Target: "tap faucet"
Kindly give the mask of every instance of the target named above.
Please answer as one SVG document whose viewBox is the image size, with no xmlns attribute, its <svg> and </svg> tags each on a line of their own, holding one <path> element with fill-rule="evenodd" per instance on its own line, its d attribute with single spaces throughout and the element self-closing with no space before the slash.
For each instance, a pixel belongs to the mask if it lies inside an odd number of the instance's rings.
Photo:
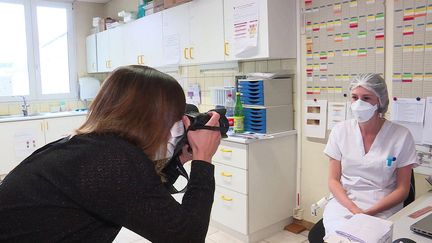
<svg viewBox="0 0 432 243">
<path fill-rule="evenodd" d="M 22 107 L 23 116 L 28 116 L 28 109 L 30 105 L 27 103 L 25 96 L 21 96 L 23 100 L 23 104 L 21 105 Z"/>
</svg>

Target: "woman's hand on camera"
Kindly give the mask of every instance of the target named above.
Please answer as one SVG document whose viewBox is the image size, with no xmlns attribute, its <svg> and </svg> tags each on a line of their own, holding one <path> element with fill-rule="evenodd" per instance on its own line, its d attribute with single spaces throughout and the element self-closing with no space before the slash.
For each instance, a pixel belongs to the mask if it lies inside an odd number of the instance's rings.
<svg viewBox="0 0 432 243">
<path fill-rule="evenodd" d="M 202 129 L 194 131 L 189 131 L 187 136 L 190 146 L 192 150 L 192 160 L 200 160 L 210 162 L 217 149 L 221 139 L 220 131 L 215 131 Z M 220 115 L 215 112 L 211 112 L 207 113 L 211 116 L 210 120 L 205 124 L 208 126 L 214 126 L 219 127 L 219 123 Z M 183 118 L 183 122 L 187 130 L 190 125 L 190 121 L 185 115 Z"/>
</svg>

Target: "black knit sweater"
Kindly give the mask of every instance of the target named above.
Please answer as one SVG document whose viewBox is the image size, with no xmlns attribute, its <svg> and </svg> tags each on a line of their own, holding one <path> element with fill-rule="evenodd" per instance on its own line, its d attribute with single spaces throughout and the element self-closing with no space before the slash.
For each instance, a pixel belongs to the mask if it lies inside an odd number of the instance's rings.
<svg viewBox="0 0 432 243">
<path fill-rule="evenodd" d="M 123 225 L 153 242 L 204 242 L 208 226 L 215 187 L 214 176 L 214 166 L 204 161 L 193 161 L 188 189 L 183 198 L 182 205 L 176 202 L 162 183 L 154 168 L 154 164 L 143 152 L 140 148 L 114 134 L 90 135 L 77 135 L 66 141 L 53 143 L 36 152 L 21 163 L 5 178 L 0 186 L 0 242 L 112 242 Z"/>
</svg>

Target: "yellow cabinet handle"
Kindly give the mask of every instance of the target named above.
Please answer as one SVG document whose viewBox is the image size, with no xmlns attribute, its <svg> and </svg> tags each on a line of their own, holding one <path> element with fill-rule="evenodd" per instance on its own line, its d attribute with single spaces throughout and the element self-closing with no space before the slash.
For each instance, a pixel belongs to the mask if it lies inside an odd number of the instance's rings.
<svg viewBox="0 0 432 243">
<path fill-rule="evenodd" d="M 229 149 L 225 149 L 224 148 L 220 149 L 221 152 L 228 153 L 232 153 L 233 151 Z"/>
<path fill-rule="evenodd" d="M 194 59 L 193 56 L 193 47 L 190 47 L 189 50 L 189 55 L 190 59 Z"/>
<path fill-rule="evenodd" d="M 231 177 L 234 175 L 231 173 L 225 172 L 221 172 L 221 175 L 225 177 Z"/>
<path fill-rule="evenodd" d="M 184 57 L 185 59 L 189 59 L 187 56 L 187 49 L 189 48 L 184 48 Z"/>
<path fill-rule="evenodd" d="M 229 56 L 228 50 L 229 44 L 228 42 L 225 42 L 224 47 L 224 52 L 225 56 Z"/>
<path fill-rule="evenodd" d="M 139 54 L 137 57 L 137 64 L 141 64 L 141 57 Z"/>
<path fill-rule="evenodd" d="M 226 195 L 222 195 L 221 198 L 222 200 L 227 201 L 233 201 L 233 198 L 225 196 Z"/>
<path fill-rule="evenodd" d="M 109 68 L 109 60 L 106 60 L 106 68 Z"/>
<path fill-rule="evenodd" d="M 140 58 L 140 64 L 144 65 L 144 55 L 141 55 Z"/>
</svg>

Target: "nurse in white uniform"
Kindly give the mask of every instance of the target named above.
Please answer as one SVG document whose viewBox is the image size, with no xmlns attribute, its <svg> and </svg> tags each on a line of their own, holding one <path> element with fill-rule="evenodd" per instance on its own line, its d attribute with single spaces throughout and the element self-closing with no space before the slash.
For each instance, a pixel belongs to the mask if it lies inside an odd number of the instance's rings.
<svg viewBox="0 0 432 243">
<path fill-rule="evenodd" d="M 330 234 L 334 234 L 334 230 L 354 214 L 362 213 L 386 219 L 402 208 L 403 202 L 407 197 L 409 192 L 411 172 L 412 168 L 418 165 L 416 156 L 414 140 L 408 129 L 385 119 L 384 115 L 387 110 L 389 102 L 386 84 L 383 78 L 376 74 L 364 74 L 358 76 L 351 82 L 350 87 L 352 101 L 351 108 L 354 119 L 339 123 L 333 128 L 324 152 L 330 158 L 329 167 L 329 188 L 334 197 L 326 206 L 323 215 L 323 221 L 326 232 L 326 238 Z"/>
</svg>

